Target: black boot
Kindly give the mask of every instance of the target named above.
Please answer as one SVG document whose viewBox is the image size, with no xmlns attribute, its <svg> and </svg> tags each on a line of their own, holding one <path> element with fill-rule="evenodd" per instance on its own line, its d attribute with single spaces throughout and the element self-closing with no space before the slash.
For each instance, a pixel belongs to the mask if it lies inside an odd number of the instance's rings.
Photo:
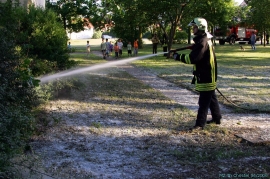
<svg viewBox="0 0 270 179">
<path fill-rule="evenodd" d="M 219 120 L 216 120 L 212 119 L 212 120 L 205 122 L 208 124 L 212 124 L 213 123 L 217 124 L 221 124 L 220 118 Z"/>
</svg>

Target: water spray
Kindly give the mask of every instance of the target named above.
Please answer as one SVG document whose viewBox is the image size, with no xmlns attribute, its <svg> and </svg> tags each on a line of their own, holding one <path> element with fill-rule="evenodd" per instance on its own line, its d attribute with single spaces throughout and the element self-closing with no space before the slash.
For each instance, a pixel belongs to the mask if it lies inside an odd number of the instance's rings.
<svg viewBox="0 0 270 179">
<path fill-rule="evenodd" d="M 116 61 L 109 62 L 101 64 L 99 64 L 83 68 L 71 70 L 69 70 L 57 73 L 52 75 L 46 76 L 40 78 L 41 83 L 45 83 L 53 80 L 69 76 L 71 76 L 88 72 L 111 67 L 124 64 L 129 63 L 133 61 L 140 60 L 163 54 L 169 52 L 159 52 L 161 53 L 147 55 L 135 57 L 130 58 Z"/>
</svg>

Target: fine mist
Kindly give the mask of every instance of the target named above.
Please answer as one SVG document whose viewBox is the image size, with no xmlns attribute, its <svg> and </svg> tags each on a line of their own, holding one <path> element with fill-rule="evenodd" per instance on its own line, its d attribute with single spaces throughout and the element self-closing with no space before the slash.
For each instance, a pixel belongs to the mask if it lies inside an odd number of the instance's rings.
<svg viewBox="0 0 270 179">
<path fill-rule="evenodd" d="M 95 71 L 97 70 L 111 67 L 124 64 L 129 63 L 133 61 L 140 60 L 155 56 L 166 53 L 168 52 L 162 52 L 160 53 L 147 55 L 135 57 L 130 58 L 126 59 L 123 59 L 115 61 L 99 64 L 91 66 L 78 69 L 72 70 L 68 70 L 57 73 L 52 75 L 44 76 L 40 78 L 41 83 L 44 83 L 52 81 L 56 79 L 62 78 L 64 77 L 71 76 L 84 73 L 91 71 Z"/>
</svg>

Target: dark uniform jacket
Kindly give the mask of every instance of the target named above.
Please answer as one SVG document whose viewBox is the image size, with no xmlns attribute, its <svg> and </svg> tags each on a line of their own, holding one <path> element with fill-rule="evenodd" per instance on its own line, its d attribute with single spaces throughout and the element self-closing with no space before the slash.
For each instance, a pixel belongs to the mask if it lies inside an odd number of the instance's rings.
<svg viewBox="0 0 270 179">
<path fill-rule="evenodd" d="M 179 54 L 178 58 L 175 60 L 179 60 L 187 64 L 194 64 L 194 72 L 193 70 L 194 77 L 195 89 L 198 91 L 211 91 L 216 89 L 217 73 L 217 65 L 215 53 L 214 53 L 211 41 L 208 39 L 206 34 L 202 35 L 198 35 L 193 39 L 195 43 L 192 48 L 192 50 L 190 54 L 189 55 L 185 54 Z"/>
</svg>

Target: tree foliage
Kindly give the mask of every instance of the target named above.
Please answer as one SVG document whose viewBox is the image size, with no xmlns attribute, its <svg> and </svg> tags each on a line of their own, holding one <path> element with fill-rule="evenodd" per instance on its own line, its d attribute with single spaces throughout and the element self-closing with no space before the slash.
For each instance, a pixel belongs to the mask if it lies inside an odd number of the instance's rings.
<svg viewBox="0 0 270 179">
<path fill-rule="evenodd" d="M 111 6 L 112 10 L 114 11 L 112 17 L 113 22 L 114 21 L 115 25 L 113 30 L 116 34 L 127 42 L 129 41 L 132 42 L 137 39 L 139 39 L 139 48 L 142 48 L 142 35 L 146 30 L 148 23 L 147 25 L 147 20 L 149 20 L 145 17 L 146 11 L 143 10 L 142 3 L 143 2 L 134 0 L 130 1 L 126 1 L 116 0 L 113 5 L 112 3 Z"/>
<path fill-rule="evenodd" d="M 184 0 L 174 1 L 173 0 L 167 1 L 164 0 L 158 7 L 157 12 L 160 12 L 154 16 L 156 16 L 155 21 L 156 19 L 156 22 L 162 30 L 162 32 L 164 35 L 166 43 L 168 47 L 168 49 L 172 49 L 171 48 L 176 31 L 182 30 L 183 28 L 186 29 L 183 25 L 183 21 L 185 18 L 191 20 L 189 12 L 191 7 L 192 7 L 193 1 L 188 1 Z M 158 3 L 157 1 L 154 3 Z"/>
<path fill-rule="evenodd" d="M 227 24 L 231 22 L 235 14 L 235 9 L 233 0 L 215 0 L 211 1 L 207 0 L 151 0 L 147 1 L 141 0 L 101 0 L 99 1 L 93 0 L 82 2 L 83 6 L 78 6 L 78 8 L 82 7 L 86 9 L 86 14 L 81 13 L 79 17 L 87 17 L 93 24 L 97 30 L 106 31 L 112 31 L 120 38 L 124 39 L 124 41 L 133 41 L 138 38 L 140 42 L 138 46 L 141 46 L 141 42 L 142 34 L 148 31 L 152 33 L 158 33 L 162 40 L 166 40 L 169 50 L 171 46 L 177 30 L 191 31 L 187 29 L 187 25 L 194 17 L 204 17 L 209 23 L 209 25 L 213 30 L 216 25 L 222 26 L 223 24 Z M 74 11 L 72 3 L 66 0 L 60 0 L 57 5 L 58 13 L 64 23 L 71 24 L 70 18 L 63 18 L 69 14 L 67 9 L 70 9 L 70 15 Z M 78 17 L 78 13 L 74 16 L 74 17 Z M 63 8 L 66 6 L 70 8 Z"/>
<path fill-rule="evenodd" d="M 261 33 L 264 37 L 264 39 L 266 38 L 266 34 L 269 33 L 270 27 L 270 15 L 269 17 L 270 0 L 262 0 L 258 1 L 254 0 L 250 0 L 249 2 L 248 0 L 248 5 L 250 9 L 250 10 L 248 14 L 250 24 L 255 26 Z M 264 44 L 265 46 L 265 42 L 264 40 Z"/>
<path fill-rule="evenodd" d="M 69 0 L 59 0 L 55 3 L 50 3 L 50 1 L 48 0 L 46 2 L 46 8 L 51 9 L 58 14 L 59 19 L 60 18 L 63 25 L 63 28 L 69 32 L 69 33 L 74 32 L 78 32 L 82 30 L 83 30 L 83 17 L 85 17 L 87 15 L 88 11 L 88 7 L 87 5 L 88 1 L 82 0 L 71 1 Z"/>
<path fill-rule="evenodd" d="M 232 21 L 236 11 L 237 6 L 234 6 L 234 1 L 232 0 L 210 0 L 212 1 L 206 0 L 200 0 L 199 3 L 201 5 L 198 5 L 198 0 L 194 6 L 194 7 L 196 7 L 191 9 L 191 13 L 198 17 L 198 16 L 201 17 L 205 18 L 208 22 L 208 25 L 213 27 L 214 25 L 218 25 L 227 24 Z"/>
<path fill-rule="evenodd" d="M 182 30 L 186 31 L 188 22 L 189 22 L 195 17 L 203 17 L 207 19 L 210 25 L 214 26 L 215 25 L 227 23 L 232 19 L 235 10 L 233 4 L 233 0 L 216 0 L 212 1 L 204 0 L 152 0 L 146 2 L 142 0 L 131 0 L 127 1 L 119 0 L 107 0 L 106 8 L 108 12 L 112 12 L 112 18 L 115 23 L 114 31 L 118 34 L 121 34 L 122 37 L 132 39 L 141 38 L 141 34 L 149 30 L 152 34 L 157 32 L 162 39 L 167 41 L 166 42 L 170 50 L 172 43 L 175 36 L 176 31 Z"/>
</svg>

